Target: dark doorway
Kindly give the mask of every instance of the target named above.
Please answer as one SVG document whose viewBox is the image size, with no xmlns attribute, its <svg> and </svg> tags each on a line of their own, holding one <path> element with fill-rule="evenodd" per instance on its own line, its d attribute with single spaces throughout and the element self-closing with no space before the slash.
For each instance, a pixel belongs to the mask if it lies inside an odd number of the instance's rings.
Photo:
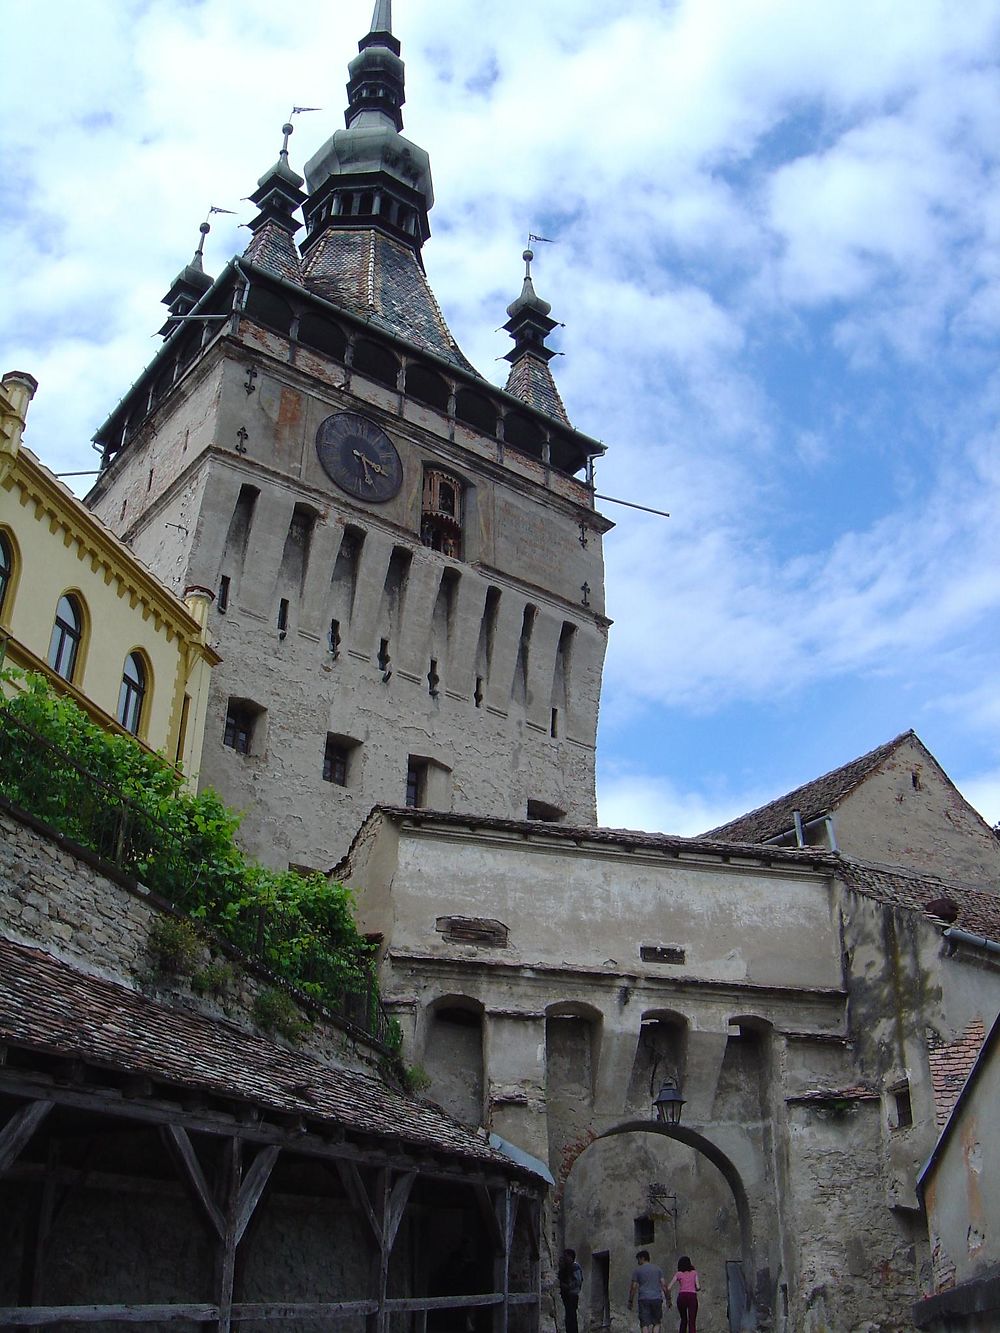
<svg viewBox="0 0 1000 1333">
<path fill-rule="evenodd" d="M 592 1253 L 590 1308 L 590 1329 L 606 1329 L 610 1327 L 610 1251 Z"/>
</svg>

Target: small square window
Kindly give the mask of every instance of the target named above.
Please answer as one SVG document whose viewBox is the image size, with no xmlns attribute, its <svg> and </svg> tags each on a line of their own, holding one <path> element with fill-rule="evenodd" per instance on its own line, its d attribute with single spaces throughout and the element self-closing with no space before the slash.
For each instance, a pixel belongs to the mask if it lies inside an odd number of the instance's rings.
<svg viewBox="0 0 1000 1333">
<path fill-rule="evenodd" d="M 654 1219 L 648 1216 L 634 1218 L 634 1245 L 649 1245 L 655 1243 L 655 1224 Z"/>
<path fill-rule="evenodd" d="M 223 744 L 241 754 L 251 754 L 253 745 L 254 733 L 257 722 L 263 711 L 249 701 L 230 699 L 226 717 Z"/>
</svg>

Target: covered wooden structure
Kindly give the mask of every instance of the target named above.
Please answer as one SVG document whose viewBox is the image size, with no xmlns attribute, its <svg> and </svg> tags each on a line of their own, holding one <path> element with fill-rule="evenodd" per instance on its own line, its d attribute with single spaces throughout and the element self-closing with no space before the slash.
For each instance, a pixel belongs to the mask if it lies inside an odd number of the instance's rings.
<svg viewBox="0 0 1000 1333">
<path fill-rule="evenodd" d="M 357 1333 L 536 1333 L 538 1324 L 540 1216 L 544 1181 L 434 1106 L 408 1098 L 370 1074 L 335 1068 L 200 1013 L 166 1006 L 112 981 L 83 973 L 37 948 L 0 939 L 0 1328 L 93 1325 L 109 1330 L 138 1323 L 153 1328 L 343 1329 Z"/>
</svg>

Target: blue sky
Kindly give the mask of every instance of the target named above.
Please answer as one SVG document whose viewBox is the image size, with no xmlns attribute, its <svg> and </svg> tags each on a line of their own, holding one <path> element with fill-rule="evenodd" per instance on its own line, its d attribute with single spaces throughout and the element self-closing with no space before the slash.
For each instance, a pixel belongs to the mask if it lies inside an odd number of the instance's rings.
<svg viewBox="0 0 1000 1333">
<path fill-rule="evenodd" d="M 1000 701 L 998 660 L 1000 463 L 1000 11 L 993 0 L 828 0 L 639 0 L 612 8 L 597 0 L 396 0 L 395 23 L 407 65 L 406 134 L 430 151 L 437 199 L 425 258 L 432 283 L 458 342 L 484 374 L 503 382 L 504 308 L 520 288 L 520 252 L 529 229 L 557 240 L 537 249 L 536 286 L 563 322 L 554 369 L 573 422 L 608 445 L 597 489 L 671 511 L 668 521 L 605 505 L 619 526 L 606 539 L 609 613 L 614 619 L 602 710 L 599 795 L 602 822 L 694 834 L 913 727 L 991 822 L 1000 819 Z M 4 83 L 1 360 L 40 379 L 27 442 L 57 471 L 93 467 L 89 437 L 155 349 L 161 296 L 192 251 L 209 204 L 237 211 L 214 219 L 205 258 L 212 273 L 246 243 L 247 196 L 280 147 L 280 127 L 293 103 L 324 108 L 297 118 L 291 158 L 298 168 L 342 119 L 347 63 L 370 19 L 370 0 L 305 0 L 290 9 L 264 0 L 47 0 L 44 33 L 33 0 L 6 0 Z"/>
</svg>

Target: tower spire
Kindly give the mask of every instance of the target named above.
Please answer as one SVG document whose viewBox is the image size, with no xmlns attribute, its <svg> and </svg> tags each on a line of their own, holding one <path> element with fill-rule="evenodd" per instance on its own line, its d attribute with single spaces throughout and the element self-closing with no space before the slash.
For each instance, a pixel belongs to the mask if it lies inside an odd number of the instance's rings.
<svg viewBox="0 0 1000 1333">
<path fill-rule="evenodd" d="M 536 409 L 568 425 L 569 420 L 548 364 L 557 353 L 545 345 L 546 338 L 559 324 L 550 317 L 551 306 L 535 293 L 530 267 L 535 254 L 529 247 L 521 254 L 526 267 L 521 293 L 507 308 L 508 320 L 504 327 L 514 341 L 514 346 L 504 357 L 512 364 L 505 390 Z"/>
<path fill-rule="evenodd" d="M 192 309 L 201 297 L 212 285 L 213 279 L 205 273 L 203 264 L 205 239 L 212 228 L 207 219 L 199 225 L 199 240 L 191 261 L 178 273 L 161 302 L 168 306 L 169 316 L 158 331 L 165 340 L 184 326 L 181 317 Z"/>
<path fill-rule="evenodd" d="M 288 143 L 294 127 L 290 119 L 282 126 L 283 142 L 276 162 L 259 179 L 257 188 L 249 198 L 259 209 L 257 215 L 247 224 L 253 236 L 243 256 L 287 279 L 297 280 L 300 275 L 300 261 L 294 238 L 301 225 L 294 215 L 307 199 L 301 188 L 304 179 L 294 171 L 289 162 Z"/>
<path fill-rule="evenodd" d="M 358 53 L 350 63 L 344 129 L 338 130 L 304 166 L 309 197 L 305 208 L 308 234 L 301 246 L 305 255 L 327 230 L 375 230 L 407 243 L 417 253 L 430 232 L 427 214 L 434 200 L 427 152 L 402 136 L 405 72 L 398 39 L 392 33 L 391 0 L 376 0 L 369 32 L 358 42 Z"/>
</svg>

